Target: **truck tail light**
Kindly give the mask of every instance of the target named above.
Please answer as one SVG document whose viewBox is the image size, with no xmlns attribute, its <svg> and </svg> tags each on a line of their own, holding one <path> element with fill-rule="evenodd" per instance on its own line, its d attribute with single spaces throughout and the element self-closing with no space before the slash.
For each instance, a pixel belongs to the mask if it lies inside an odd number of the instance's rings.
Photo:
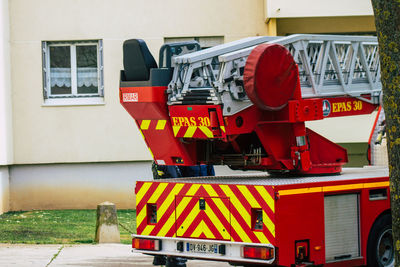
<svg viewBox="0 0 400 267">
<path fill-rule="evenodd" d="M 133 238 L 132 243 L 132 248 L 140 250 L 148 250 L 157 251 L 161 250 L 161 242 L 160 240 L 152 239 L 137 238 Z"/>
<path fill-rule="evenodd" d="M 273 258 L 274 256 L 274 249 L 269 247 L 248 246 L 247 246 L 244 246 L 243 249 L 243 257 L 246 258 L 259 259 L 268 260 Z"/>
<path fill-rule="evenodd" d="M 299 241 L 296 241 L 295 244 L 295 254 L 296 262 L 300 262 L 309 261 L 309 240 L 303 240 Z"/>
</svg>

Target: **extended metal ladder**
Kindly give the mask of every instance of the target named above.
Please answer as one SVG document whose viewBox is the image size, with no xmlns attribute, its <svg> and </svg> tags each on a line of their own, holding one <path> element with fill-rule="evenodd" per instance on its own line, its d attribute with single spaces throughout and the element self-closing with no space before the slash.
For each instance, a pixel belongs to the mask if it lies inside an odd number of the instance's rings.
<svg viewBox="0 0 400 267">
<path fill-rule="evenodd" d="M 256 45 L 263 43 L 276 43 L 285 46 L 291 53 L 299 68 L 302 96 L 304 98 L 346 96 L 356 97 L 369 102 L 378 103 L 382 88 L 380 80 L 380 69 L 377 38 L 360 36 L 320 35 L 292 35 L 285 37 L 258 37 L 248 38 L 234 42 L 221 45 L 175 58 L 175 66 L 173 78 L 169 86 L 169 105 L 189 103 L 195 104 L 206 103 L 219 104 L 229 102 L 230 110 L 223 109 L 225 114 L 233 113 L 251 105 L 243 88 L 243 72 L 247 58 Z"/>
</svg>

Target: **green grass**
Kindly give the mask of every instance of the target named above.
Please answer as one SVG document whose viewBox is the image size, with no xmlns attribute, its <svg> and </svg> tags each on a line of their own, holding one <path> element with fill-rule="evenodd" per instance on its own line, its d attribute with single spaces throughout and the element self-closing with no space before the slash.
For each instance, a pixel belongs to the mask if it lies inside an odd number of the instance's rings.
<svg viewBox="0 0 400 267">
<path fill-rule="evenodd" d="M 33 211 L 26 211 L 10 212 L 0 215 L 0 243 L 15 243 L 38 244 L 61 244 L 94 243 L 96 224 L 96 210 L 35 210 Z M 136 214 L 135 210 L 118 210 L 117 213 L 121 238 L 121 243 L 127 244 L 131 244 L 131 234 L 136 232 Z"/>
</svg>

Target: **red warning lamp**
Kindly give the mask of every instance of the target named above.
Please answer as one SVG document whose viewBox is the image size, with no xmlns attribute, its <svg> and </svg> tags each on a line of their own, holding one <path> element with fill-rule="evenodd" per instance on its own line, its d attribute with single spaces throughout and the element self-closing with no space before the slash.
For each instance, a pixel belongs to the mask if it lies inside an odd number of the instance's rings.
<svg viewBox="0 0 400 267">
<path fill-rule="evenodd" d="M 269 260 L 274 258 L 274 249 L 269 247 L 248 246 L 244 246 L 242 252 L 243 257 L 246 258 L 256 259 Z"/>
<path fill-rule="evenodd" d="M 161 250 L 161 242 L 160 240 L 152 239 L 137 238 L 133 238 L 132 241 L 132 248 L 140 250 L 148 250 L 157 251 Z"/>
</svg>

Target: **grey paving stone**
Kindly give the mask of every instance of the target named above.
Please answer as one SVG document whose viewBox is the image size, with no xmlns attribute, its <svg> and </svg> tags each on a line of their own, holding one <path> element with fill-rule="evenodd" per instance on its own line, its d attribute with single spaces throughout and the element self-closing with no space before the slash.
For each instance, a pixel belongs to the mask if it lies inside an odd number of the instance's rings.
<svg viewBox="0 0 400 267">
<path fill-rule="evenodd" d="M 80 245 L 26 245 L 0 244 L 0 267 L 14 266 L 23 267 L 28 266 L 39 267 L 59 267 L 63 266 L 70 267 L 86 267 L 90 266 L 97 267 L 110 267 L 141 266 L 152 266 L 153 257 L 138 253 L 132 253 L 130 245 L 116 244 Z M 204 266 L 211 267 L 228 267 L 230 264 L 211 261 L 205 261 L 191 260 L 187 262 L 187 267 L 200 267 Z"/>
<path fill-rule="evenodd" d="M 41 266 L 43 267 L 47 265 L 53 257 L 58 251 L 61 245 L 28 245 L 0 244 L 0 266 L 4 267 L 13 266 L 19 266 L 23 267 L 28 266 Z"/>
</svg>

